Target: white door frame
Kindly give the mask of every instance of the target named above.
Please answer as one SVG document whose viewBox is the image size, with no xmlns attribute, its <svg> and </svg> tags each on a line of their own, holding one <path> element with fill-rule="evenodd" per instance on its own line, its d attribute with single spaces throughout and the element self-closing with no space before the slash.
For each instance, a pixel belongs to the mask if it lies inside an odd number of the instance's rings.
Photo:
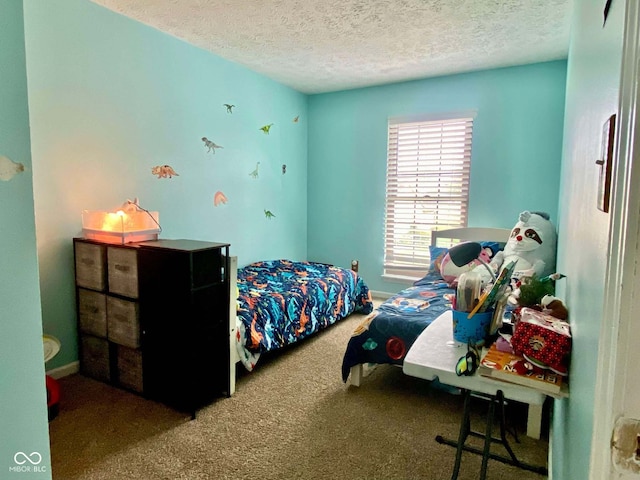
<svg viewBox="0 0 640 480">
<path fill-rule="evenodd" d="M 621 416 L 640 416 L 640 384 L 637 370 L 640 359 L 640 277 L 637 271 L 636 259 L 640 259 L 640 171 L 640 121 L 639 103 L 640 87 L 640 0 L 626 0 L 626 6 L 618 113 L 616 121 L 616 146 L 612 177 L 612 193 L 609 232 L 609 261 L 606 270 L 603 314 L 598 353 L 598 368 L 596 380 L 590 471 L 589 480 L 618 479 L 626 478 L 626 474 L 614 473 L 611 457 L 611 439 L 614 422 Z"/>
</svg>

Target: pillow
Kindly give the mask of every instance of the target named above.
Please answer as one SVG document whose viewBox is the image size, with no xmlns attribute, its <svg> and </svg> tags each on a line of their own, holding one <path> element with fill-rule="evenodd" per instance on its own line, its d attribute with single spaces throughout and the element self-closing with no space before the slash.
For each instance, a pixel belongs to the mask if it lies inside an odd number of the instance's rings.
<svg viewBox="0 0 640 480">
<path fill-rule="evenodd" d="M 492 257 L 494 257 L 498 252 L 503 250 L 505 244 L 503 243 L 492 241 L 483 241 L 485 242 L 480 242 L 483 249 L 484 248 L 490 248 L 492 252 L 491 258 Z"/>
<path fill-rule="evenodd" d="M 442 279 L 440 271 L 440 266 L 442 261 L 448 252 L 448 248 L 440 247 L 429 246 L 430 261 L 427 273 L 420 279 L 416 281 L 412 284 L 416 286 L 423 285 L 429 285 Z"/>
<path fill-rule="evenodd" d="M 430 259 L 430 263 L 428 273 L 440 273 L 440 265 L 445 256 L 448 252 L 448 248 L 442 247 L 438 247 L 430 245 L 429 247 Z"/>
</svg>

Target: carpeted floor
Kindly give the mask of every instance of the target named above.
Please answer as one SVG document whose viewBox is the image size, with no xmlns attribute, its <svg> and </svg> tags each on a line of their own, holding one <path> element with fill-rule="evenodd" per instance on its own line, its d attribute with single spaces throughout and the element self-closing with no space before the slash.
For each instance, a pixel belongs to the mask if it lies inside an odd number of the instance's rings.
<svg viewBox="0 0 640 480">
<path fill-rule="evenodd" d="M 456 450 L 433 440 L 437 433 L 457 439 L 462 398 L 431 387 L 428 382 L 403 375 L 400 368 L 380 365 L 356 388 L 342 383 L 340 372 L 342 358 L 349 336 L 363 316 L 353 315 L 347 319 L 308 340 L 283 352 L 262 359 L 254 372 L 239 376 L 235 396 L 221 399 L 199 411 L 196 420 L 162 405 L 82 376 L 74 375 L 60 380 L 62 395 L 59 415 L 50 424 L 53 478 L 57 480 L 195 479 L 319 479 L 449 480 Z M 536 441 L 524 435 L 526 408 L 512 403 L 508 413 L 519 433 L 520 443 L 511 443 L 520 460 L 539 465 L 546 464 L 548 444 L 545 439 Z M 490 460 L 488 471 L 489 480 L 540 480 L 546 477 Z M 480 467 L 480 457 L 464 452 L 459 480 L 477 479 Z M 474 399 L 473 427 L 478 429 L 487 405 L 484 400 Z M 501 445 L 494 445 L 493 451 L 503 454 Z"/>
</svg>

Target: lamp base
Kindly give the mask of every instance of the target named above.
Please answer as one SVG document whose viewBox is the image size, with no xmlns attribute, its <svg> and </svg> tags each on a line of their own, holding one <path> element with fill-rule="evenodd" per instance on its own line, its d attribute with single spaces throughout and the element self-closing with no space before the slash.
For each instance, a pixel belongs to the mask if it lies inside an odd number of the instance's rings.
<svg viewBox="0 0 640 480">
<path fill-rule="evenodd" d="M 138 232 L 114 232 L 83 229 L 83 238 L 99 241 L 105 243 L 122 245 L 128 243 L 159 240 L 157 231 L 149 232 L 140 231 Z"/>
</svg>

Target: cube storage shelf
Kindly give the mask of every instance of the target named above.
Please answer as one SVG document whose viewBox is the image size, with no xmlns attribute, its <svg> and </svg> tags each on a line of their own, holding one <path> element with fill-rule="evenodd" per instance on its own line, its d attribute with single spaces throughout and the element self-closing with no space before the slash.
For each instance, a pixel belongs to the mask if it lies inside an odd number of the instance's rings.
<svg viewBox="0 0 640 480">
<path fill-rule="evenodd" d="M 231 396 L 229 308 L 231 298 L 229 244 L 186 240 L 159 240 L 116 245 L 83 238 L 74 238 L 75 275 L 81 373 L 190 413 L 195 417 L 196 410 L 223 395 Z"/>
</svg>

